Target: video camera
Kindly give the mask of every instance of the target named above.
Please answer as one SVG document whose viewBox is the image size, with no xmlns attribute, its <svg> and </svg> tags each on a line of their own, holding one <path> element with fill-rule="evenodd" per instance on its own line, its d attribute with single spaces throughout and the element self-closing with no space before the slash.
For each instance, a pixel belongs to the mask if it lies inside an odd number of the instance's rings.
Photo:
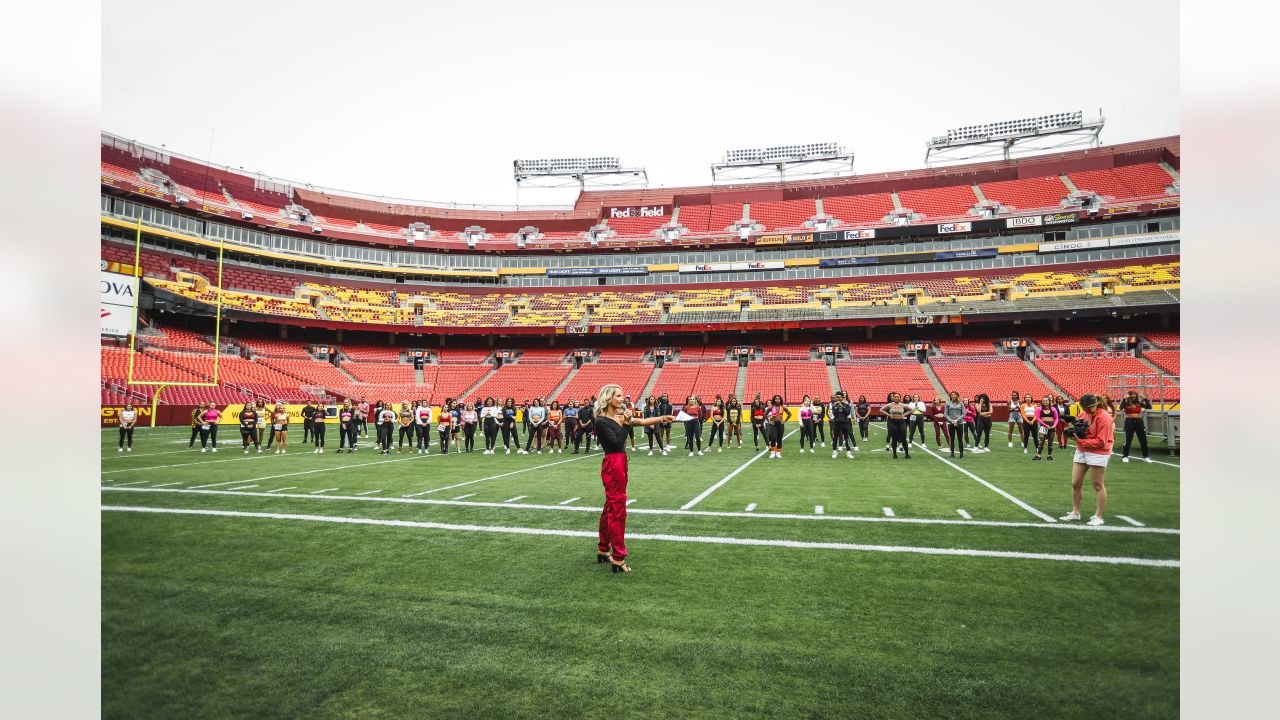
<svg viewBox="0 0 1280 720">
<path fill-rule="evenodd" d="M 1079 439 L 1085 439 L 1088 435 L 1090 424 L 1088 421 L 1081 418 L 1075 418 L 1064 431 L 1066 435 Z"/>
</svg>

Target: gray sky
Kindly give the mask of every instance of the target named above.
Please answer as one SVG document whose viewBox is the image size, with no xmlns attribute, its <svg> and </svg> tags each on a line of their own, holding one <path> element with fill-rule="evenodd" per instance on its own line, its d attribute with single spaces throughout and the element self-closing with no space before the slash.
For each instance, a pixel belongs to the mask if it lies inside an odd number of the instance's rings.
<svg viewBox="0 0 1280 720">
<path fill-rule="evenodd" d="M 423 200 L 507 204 L 516 202 L 512 159 L 615 154 L 626 164 L 646 166 L 652 187 L 710 183 L 709 165 L 729 149 L 833 140 L 855 152 L 858 173 L 922 167 L 925 140 L 955 126 L 1073 110 L 1106 114 L 1105 144 L 1179 133 L 1178 5 L 1167 1 L 1081 2 L 1068 6 L 991 0 L 972 13 L 953 2 L 878 3 L 732 0 L 628 3 L 592 2 L 252 2 L 188 3 L 119 0 L 103 5 L 102 123 L 111 132 L 214 162 L 323 186 Z M 577 192 L 521 190 L 520 204 L 566 203 Z"/>
</svg>

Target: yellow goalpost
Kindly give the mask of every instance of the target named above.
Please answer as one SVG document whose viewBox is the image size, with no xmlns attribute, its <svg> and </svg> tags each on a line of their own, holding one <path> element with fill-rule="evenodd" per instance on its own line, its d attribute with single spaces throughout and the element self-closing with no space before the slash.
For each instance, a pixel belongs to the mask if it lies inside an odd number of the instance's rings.
<svg viewBox="0 0 1280 720">
<path fill-rule="evenodd" d="M 219 383 L 220 335 L 222 296 L 222 280 L 224 241 L 221 237 L 218 246 L 215 315 L 214 362 L 212 382 L 161 381 L 153 380 L 134 380 L 134 362 L 136 351 L 136 335 L 138 327 L 138 305 L 141 293 L 141 285 L 142 271 L 140 259 L 142 232 L 142 219 L 140 215 L 136 223 L 134 275 L 138 285 L 134 295 L 131 330 L 129 334 L 129 344 L 127 381 L 130 385 L 152 386 L 150 427 L 155 427 L 158 396 L 166 387 L 217 387 Z"/>
</svg>

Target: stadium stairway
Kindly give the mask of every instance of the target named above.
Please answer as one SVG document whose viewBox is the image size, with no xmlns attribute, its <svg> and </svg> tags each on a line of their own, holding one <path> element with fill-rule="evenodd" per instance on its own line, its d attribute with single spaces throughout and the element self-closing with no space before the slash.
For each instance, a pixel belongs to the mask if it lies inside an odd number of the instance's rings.
<svg viewBox="0 0 1280 720">
<path fill-rule="evenodd" d="M 415 368 L 415 383 L 419 386 L 425 385 L 425 376 L 423 368 Z"/>
<path fill-rule="evenodd" d="M 926 362 L 922 364 L 922 369 L 934 388 L 939 398 L 949 397 L 943 384 L 930 364 Z"/>
<path fill-rule="evenodd" d="M 646 398 L 651 395 L 658 380 L 661 369 L 655 364 L 654 368 L 650 376 L 639 397 L 642 398 Z"/>
<path fill-rule="evenodd" d="M 1071 397 L 1061 386 L 1056 383 L 1031 361 L 1023 360 L 1024 365 L 1046 386 L 1053 390 L 1054 393 L 1064 398 L 1069 398 Z"/>
<path fill-rule="evenodd" d="M 574 366 L 568 373 L 559 385 L 558 384 L 549 396 L 549 398 L 555 399 L 560 398 L 562 394 L 570 382 L 575 376 L 580 368 Z"/>
<path fill-rule="evenodd" d="M 361 383 L 361 381 L 344 368 L 342 363 L 334 364 L 342 374 L 346 376 L 350 379 L 352 383 Z"/>
<path fill-rule="evenodd" d="M 1078 188 L 1070 178 L 1064 173 L 1059 176 L 1060 180 L 1068 187 L 1070 193 L 1080 192 Z"/>
<path fill-rule="evenodd" d="M 744 396 L 746 387 L 747 371 L 747 366 L 739 366 L 735 386 L 735 395 L 741 400 Z"/>
<path fill-rule="evenodd" d="M 975 195 L 978 199 L 979 203 L 986 203 L 989 201 L 977 183 L 972 184 L 972 189 Z"/>
<path fill-rule="evenodd" d="M 832 390 L 832 397 L 838 391 L 842 390 L 836 370 L 835 365 L 827 365 L 828 380 Z"/>
<path fill-rule="evenodd" d="M 1137 359 L 1144 364 L 1152 369 L 1153 372 L 1164 375 L 1172 375 L 1168 371 L 1162 368 L 1150 360 L 1144 357 L 1138 357 Z"/>
</svg>

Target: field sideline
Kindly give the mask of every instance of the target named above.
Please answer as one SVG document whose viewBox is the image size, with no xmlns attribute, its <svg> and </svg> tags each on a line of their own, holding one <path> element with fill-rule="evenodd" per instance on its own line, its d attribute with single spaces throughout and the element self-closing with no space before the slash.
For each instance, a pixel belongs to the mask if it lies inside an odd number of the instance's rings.
<svg viewBox="0 0 1280 720">
<path fill-rule="evenodd" d="M 1050 464 L 993 441 L 992 452 L 952 459 L 931 445 L 897 462 L 883 452 L 883 430 L 874 424 L 871 439 L 853 459 L 797 452 L 798 435 L 787 439 L 782 461 L 759 457 L 750 446 L 689 459 L 679 446 L 668 458 L 632 452 L 628 536 L 635 573 L 615 576 L 594 562 L 594 536 L 600 501 L 599 455 L 378 455 L 369 443 L 353 454 L 310 455 L 299 442 L 288 455 L 242 454 L 228 432 L 218 455 L 186 450 L 187 427 L 138 430 L 133 454 L 115 453 L 115 429 L 102 432 L 103 704 L 105 717 L 239 716 L 606 717 L 877 716 L 881 717 L 1172 716 L 1178 709 L 1179 472 L 1176 459 L 1152 453 L 1162 464 L 1111 464 L 1107 525 L 1097 529 L 1055 520 L 1070 509 L 1068 449 Z"/>
</svg>

